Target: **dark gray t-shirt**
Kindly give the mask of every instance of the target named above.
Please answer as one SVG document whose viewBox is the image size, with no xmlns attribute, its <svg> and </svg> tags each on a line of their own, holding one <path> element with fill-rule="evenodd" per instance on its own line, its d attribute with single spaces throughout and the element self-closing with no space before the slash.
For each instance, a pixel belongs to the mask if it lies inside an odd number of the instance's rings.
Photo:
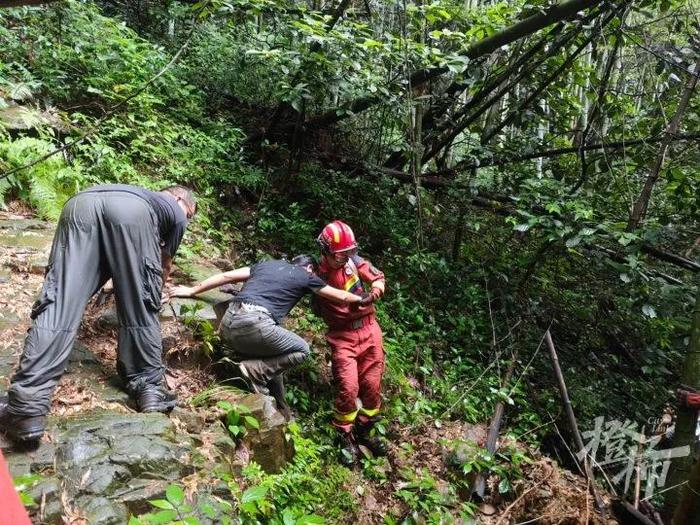
<svg viewBox="0 0 700 525">
<path fill-rule="evenodd" d="M 185 214 L 178 204 L 175 197 L 161 193 L 151 191 L 137 186 L 122 184 L 106 184 L 92 187 L 80 193 L 119 192 L 124 192 L 133 194 L 147 201 L 155 213 L 157 218 L 162 249 L 170 257 L 174 256 L 182 240 L 188 222 Z"/>
<path fill-rule="evenodd" d="M 251 276 L 245 283 L 243 288 L 236 298 L 236 302 L 243 302 L 265 307 L 272 315 L 276 322 L 280 322 L 305 294 L 315 292 L 326 286 L 325 282 L 317 276 L 309 273 L 302 267 L 294 265 L 284 260 L 271 260 L 255 264 L 250 268 Z"/>
</svg>

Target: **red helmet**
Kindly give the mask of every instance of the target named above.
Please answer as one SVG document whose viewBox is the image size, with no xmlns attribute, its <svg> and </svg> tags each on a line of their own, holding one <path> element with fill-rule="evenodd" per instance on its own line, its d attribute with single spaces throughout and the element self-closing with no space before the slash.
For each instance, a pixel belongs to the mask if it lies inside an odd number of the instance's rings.
<svg viewBox="0 0 700 525">
<path fill-rule="evenodd" d="M 323 250 L 333 254 L 342 252 L 346 252 L 357 249 L 357 245 L 353 231 L 348 225 L 341 221 L 335 220 L 324 227 L 317 239 Z"/>
</svg>

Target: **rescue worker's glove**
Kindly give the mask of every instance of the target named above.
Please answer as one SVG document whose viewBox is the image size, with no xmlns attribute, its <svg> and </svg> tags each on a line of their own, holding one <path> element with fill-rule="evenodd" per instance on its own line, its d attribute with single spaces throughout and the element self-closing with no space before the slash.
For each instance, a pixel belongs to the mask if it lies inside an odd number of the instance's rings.
<svg viewBox="0 0 700 525">
<path fill-rule="evenodd" d="M 692 409 L 696 410 L 700 409 L 700 394 L 695 391 L 684 388 L 679 388 L 676 392 L 676 397 L 678 404 L 681 408 Z"/>
<path fill-rule="evenodd" d="M 382 292 L 378 289 L 379 288 L 373 287 L 370 292 L 370 294 L 373 298 L 372 302 L 374 302 L 378 300 L 382 296 Z"/>
</svg>

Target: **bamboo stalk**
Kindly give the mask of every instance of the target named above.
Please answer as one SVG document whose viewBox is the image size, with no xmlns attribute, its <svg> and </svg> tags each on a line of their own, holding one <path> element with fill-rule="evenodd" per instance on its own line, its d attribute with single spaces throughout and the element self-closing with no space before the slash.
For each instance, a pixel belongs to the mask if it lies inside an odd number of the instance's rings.
<svg viewBox="0 0 700 525">
<path fill-rule="evenodd" d="M 553 367 L 557 380 L 561 398 L 574 437 L 574 441 L 578 452 L 585 449 L 578 425 L 567 390 L 566 384 L 562 373 L 557 353 L 549 329 L 545 334 L 545 341 L 549 349 Z M 590 481 L 590 489 L 596 503 L 596 506 L 604 522 L 606 522 L 606 516 L 603 502 L 598 492 L 596 482 L 587 455 L 583 459 L 583 469 L 587 477 Z"/>
<path fill-rule="evenodd" d="M 499 436 L 501 424 L 505 409 L 505 405 L 503 401 L 498 401 L 495 407 L 494 413 L 489 426 L 486 443 L 486 448 L 492 455 L 497 449 L 497 441 Z M 485 482 L 488 472 L 480 472 L 477 476 L 472 485 L 471 491 L 472 495 L 476 494 L 479 498 L 483 499 L 485 492 Z M 503 385 L 509 384 L 514 371 L 518 355 L 517 350 L 506 371 L 504 378 Z"/>
</svg>

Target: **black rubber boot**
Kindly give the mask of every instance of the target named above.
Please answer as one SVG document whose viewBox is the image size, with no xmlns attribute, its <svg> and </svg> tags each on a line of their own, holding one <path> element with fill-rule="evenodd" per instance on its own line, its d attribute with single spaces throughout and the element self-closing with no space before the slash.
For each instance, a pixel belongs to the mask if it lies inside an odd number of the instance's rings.
<svg viewBox="0 0 700 525">
<path fill-rule="evenodd" d="M 46 416 L 24 416 L 11 414 L 8 410 L 8 398 L 4 395 L 0 400 L 0 431 L 7 435 L 11 440 L 23 442 L 32 441 L 37 441 L 43 436 L 46 426 Z"/>
<path fill-rule="evenodd" d="M 358 464 L 361 453 L 357 444 L 355 437 L 352 432 L 342 432 L 339 437 L 340 457 L 340 462 L 347 467 L 352 467 Z"/>
<path fill-rule="evenodd" d="M 382 419 L 380 416 L 376 416 L 364 422 L 358 421 L 355 424 L 355 428 L 354 430 L 359 444 L 365 447 L 375 456 L 386 456 L 387 450 L 385 440 L 379 436 L 375 428 L 375 424 Z"/>
<path fill-rule="evenodd" d="M 137 407 L 140 412 L 168 412 L 178 405 L 177 397 L 171 392 L 160 386 L 154 385 L 150 385 L 143 388 L 137 395 Z"/>
</svg>

